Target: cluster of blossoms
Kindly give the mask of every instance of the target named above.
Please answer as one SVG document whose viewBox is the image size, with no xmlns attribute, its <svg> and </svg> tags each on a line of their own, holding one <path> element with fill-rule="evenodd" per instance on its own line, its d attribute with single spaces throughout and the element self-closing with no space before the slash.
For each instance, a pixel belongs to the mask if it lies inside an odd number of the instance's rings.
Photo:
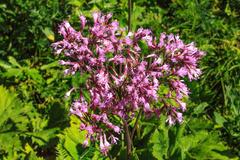
<svg viewBox="0 0 240 160">
<path fill-rule="evenodd" d="M 81 88 L 74 88 L 70 90 L 68 94 L 73 91 L 79 91 L 81 95 L 79 99 L 73 102 L 70 112 L 79 117 L 82 122 L 79 129 L 88 131 L 84 145 L 88 145 L 89 140 L 94 141 L 100 141 L 100 148 L 102 153 L 106 155 L 112 144 L 116 144 L 118 140 L 118 136 L 122 131 L 121 119 L 128 121 L 134 117 L 136 113 L 140 110 L 147 116 L 158 116 L 163 113 L 168 114 L 167 122 L 171 125 L 177 122 L 182 122 L 182 112 L 186 110 L 186 105 L 183 99 L 188 96 L 189 90 L 183 80 L 184 76 L 191 81 L 198 78 L 201 72 L 197 67 L 197 62 L 204 54 L 195 47 L 194 43 L 186 44 L 176 36 L 172 34 L 168 35 L 162 33 L 159 38 L 156 38 L 149 29 L 139 29 L 134 33 L 131 32 L 126 35 L 124 29 L 120 28 L 118 21 L 111 21 L 112 14 L 103 15 L 100 13 L 93 13 L 93 26 L 86 28 L 87 21 L 84 16 L 80 16 L 81 27 L 80 31 L 74 30 L 66 20 L 59 26 L 59 33 L 63 36 L 63 40 L 52 44 L 56 54 L 64 53 L 66 60 L 61 60 L 59 64 L 68 66 L 64 73 L 73 75 L 77 72 L 89 75 L 84 88 L 90 93 L 90 100 L 86 100 L 81 93 Z M 169 88 L 168 93 L 161 95 L 160 84 Z M 167 103 L 169 99 L 176 103 Z M 84 33 L 88 34 L 85 37 Z M 145 50 L 143 51 L 143 45 Z"/>
</svg>

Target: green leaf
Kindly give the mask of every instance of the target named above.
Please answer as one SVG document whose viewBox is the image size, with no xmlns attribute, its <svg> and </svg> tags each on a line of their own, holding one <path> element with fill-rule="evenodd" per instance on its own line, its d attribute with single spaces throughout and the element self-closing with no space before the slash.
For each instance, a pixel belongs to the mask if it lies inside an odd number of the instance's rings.
<svg viewBox="0 0 240 160">
<path fill-rule="evenodd" d="M 88 78 L 89 76 L 89 75 L 85 73 L 86 74 L 80 74 L 79 72 L 75 74 L 72 79 L 72 86 L 76 88 L 80 87 L 80 85 L 84 84 Z"/>
<path fill-rule="evenodd" d="M 198 105 L 198 106 L 194 108 L 194 114 L 198 114 L 203 113 L 204 109 L 208 106 L 208 103 L 205 102 Z"/>
<path fill-rule="evenodd" d="M 30 136 L 31 136 L 33 142 L 35 142 L 41 146 L 45 145 L 46 143 L 50 141 L 50 139 L 55 138 L 56 136 L 56 134 L 59 130 L 59 128 L 50 128 L 52 129 L 41 130 L 43 131 L 36 132 L 30 133 L 32 132 L 25 133 Z"/>
<path fill-rule="evenodd" d="M 166 103 L 170 105 L 170 106 L 179 107 L 179 103 L 176 103 L 178 102 L 174 99 L 165 99 Z"/>
<path fill-rule="evenodd" d="M 63 132 L 63 133 L 59 135 L 60 139 L 60 142 L 57 147 L 58 153 L 58 159 L 64 158 L 71 159 L 79 159 L 82 157 L 84 157 L 89 154 L 92 154 L 92 150 L 91 152 L 85 152 L 90 149 L 92 148 L 88 148 L 84 149 L 82 146 L 83 143 L 86 138 L 86 131 L 80 131 L 79 127 L 80 125 L 80 120 L 75 116 L 73 115 L 69 118 L 71 118 L 70 125 L 70 127 L 66 128 Z"/>
<path fill-rule="evenodd" d="M 141 136 L 141 139 L 145 137 L 144 136 L 148 135 L 149 133 L 153 133 L 151 132 L 153 131 L 155 127 L 153 126 L 146 125 L 148 126 L 144 127 L 143 132 Z"/>
<path fill-rule="evenodd" d="M 82 6 L 85 2 L 85 0 L 69 0 L 68 3 L 68 4 L 72 5 L 76 7 L 82 7 Z"/>
<path fill-rule="evenodd" d="M 11 68 L 7 69 L 7 71 L 3 73 L 3 77 L 4 76 L 8 78 L 13 77 L 21 77 L 19 78 L 23 77 L 23 74 L 22 69 L 16 68 Z"/>
<path fill-rule="evenodd" d="M 58 61 L 54 61 L 54 62 L 44 65 L 43 64 L 40 68 L 41 70 L 45 70 L 55 67 L 59 66 L 59 62 Z"/>
<path fill-rule="evenodd" d="M 225 11 L 225 13 L 229 16 L 232 14 L 231 9 L 229 5 L 229 2 L 228 2 L 224 11 Z"/>
<path fill-rule="evenodd" d="M 49 28 L 47 27 L 42 30 L 45 35 L 50 41 L 54 41 L 55 39 L 54 34 L 52 30 Z"/>
<path fill-rule="evenodd" d="M 14 57 L 10 56 L 8 57 L 9 63 L 10 63 L 14 66 L 19 67 L 17 68 L 21 68 L 21 66 Z"/>
<path fill-rule="evenodd" d="M 149 143 L 152 144 L 153 144 L 152 151 L 153 156 L 157 159 L 159 160 L 163 158 L 164 156 L 166 157 L 168 153 L 167 154 L 168 148 L 168 135 L 167 130 L 160 130 L 156 129 L 153 133 L 153 134 L 150 139 Z"/>
<path fill-rule="evenodd" d="M 169 90 L 169 87 L 166 86 L 162 84 L 159 86 L 158 93 L 159 95 L 163 95 L 168 94 Z"/>
<path fill-rule="evenodd" d="M 226 122 L 226 119 L 222 116 L 220 116 L 222 115 L 217 112 L 214 112 L 214 115 L 216 123 L 221 127 L 222 127 L 224 122 Z"/>
<path fill-rule="evenodd" d="M 7 70 L 7 69 L 12 68 L 12 66 L 5 62 L 1 60 L 0 61 L 0 66 L 3 68 Z"/>
<path fill-rule="evenodd" d="M 25 71 L 27 75 L 37 82 L 41 83 L 42 81 L 43 83 L 43 79 L 40 73 L 39 74 L 39 70 L 32 68 L 24 67 L 24 71 Z"/>
<path fill-rule="evenodd" d="M 7 89 L 2 86 L 0 86 L 0 117 L 0 153 L 3 152 L 7 154 L 7 159 L 17 159 L 16 157 L 16 153 L 18 153 L 18 158 L 20 154 L 25 155 L 22 151 L 23 151 L 22 147 L 23 143 L 21 139 L 23 134 L 28 131 L 30 123 L 29 118 L 31 116 L 33 108 L 29 105 L 28 104 L 24 104 L 18 99 L 16 94 L 13 93 L 8 91 Z"/>
</svg>

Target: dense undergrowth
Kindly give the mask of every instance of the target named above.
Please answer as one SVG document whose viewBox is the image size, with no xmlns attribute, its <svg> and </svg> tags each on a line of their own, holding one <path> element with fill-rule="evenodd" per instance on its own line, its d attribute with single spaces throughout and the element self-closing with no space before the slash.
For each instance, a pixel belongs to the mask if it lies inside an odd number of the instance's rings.
<svg viewBox="0 0 240 160">
<path fill-rule="evenodd" d="M 2 0 L 0 4 L 0 104 L 0 159 L 107 159 L 100 154 L 98 146 L 93 144 L 86 148 L 81 147 L 84 140 L 84 133 L 78 131 L 80 122 L 75 116 L 69 116 L 70 103 L 73 98 L 64 98 L 65 94 L 71 86 L 81 86 L 87 77 L 64 77 L 62 68 L 51 51 L 50 44 L 59 39 L 57 32 L 58 26 L 63 19 L 69 20 L 76 28 L 80 27 L 78 23 L 78 15 L 83 14 L 90 17 L 92 11 L 112 12 L 114 17 L 119 20 L 121 27 L 127 26 L 128 10 L 128 0 L 119 1 L 109 0 L 55 0 L 49 1 L 23 0 Z M 188 101 L 188 110 L 185 114 L 183 124 L 170 127 L 165 124 L 166 117 L 162 116 L 158 119 L 140 120 L 137 135 L 134 140 L 135 146 L 132 159 L 145 159 L 151 157 L 151 159 L 237 159 L 240 155 L 240 99 L 240 79 L 239 75 L 240 61 L 240 0 L 168 0 L 156 1 L 139 0 L 133 2 L 132 25 L 133 31 L 139 27 L 149 28 L 157 34 L 163 32 L 179 34 L 181 38 L 188 42 L 194 41 L 201 50 L 205 51 L 206 55 L 201 62 L 203 73 L 199 81 L 189 83 L 192 92 Z M 112 148 L 111 155 L 119 159 L 124 159 L 126 150 L 117 146 Z"/>
</svg>

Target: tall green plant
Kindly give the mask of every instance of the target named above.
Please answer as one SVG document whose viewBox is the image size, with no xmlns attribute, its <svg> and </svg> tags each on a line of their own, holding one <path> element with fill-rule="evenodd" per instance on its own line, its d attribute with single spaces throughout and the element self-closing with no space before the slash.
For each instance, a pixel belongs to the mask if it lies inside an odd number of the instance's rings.
<svg viewBox="0 0 240 160">
<path fill-rule="evenodd" d="M 54 137 L 57 130 L 57 128 L 52 129 L 48 129 L 42 130 L 42 128 L 39 128 L 39 125 L 46 124 L 39 114 L 36 111 L 30 103 L 25 104 L 19 99 L 15 93 L 10 92 L 2 86 L 0 86 L 0 117 L 1 115 L 0 122 L 0 159 L 11 159 L 34 158 L 38 159 L 36 149 L 45 145 L 48 141 Z"/>
</svg>

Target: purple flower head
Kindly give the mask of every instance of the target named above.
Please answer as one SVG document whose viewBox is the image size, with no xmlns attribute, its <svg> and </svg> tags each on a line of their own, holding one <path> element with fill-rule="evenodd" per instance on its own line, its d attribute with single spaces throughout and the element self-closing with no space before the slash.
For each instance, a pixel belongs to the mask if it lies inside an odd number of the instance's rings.
<svg viewBox="0 0 240 160">
<path fill-rule="evenodd" d="M 86 22 L 86 17 L 82 15 L 78 18 L 80 18 L 81 24 L 81 29 L 83 30 L 85 26 L 87 21 Z"/>
<path fill-rule="evenodd" d="M 107 155 L 108 152 L 111 146 L 109 142 L 108 142 L 105 133 L 102 137 L 102 135 L 100 135 L 100 148 L 101 152 L 105 155 Z"/>
<path fill-rule="evenodd" d="M 68 67 L 63 73 L 73 75 L 77 73 L 89 75 L 84 86 L 82 85 L 67 92 L 65 96 L 70 96 L 70 94 L 80 90 L 80 94 L 84 90 L 89 92 L 89 97 L 85 98 L 81 95 L 79 99 L 74 101 L 70 109 L 71 114 L 77 115 L 81 121 L 80 129 L 87 131 L 87 135 L 83 145 L 88 146 L 90 141 L 96 141 L 100 143 L 100 150 L 106 156 L 112 145 L 116 144 L 123 129 L 122 121 L 128 121 L 132 119 L 141 110 L 146 117 L 156 115 L 157 118 L 162 114 L 168 115 L 167 122 L 171 125 L 178 123 L 182 123 L 183 119 L 182 112 L 186 111 L 186 104 L 183 98 L 189 96 L 189 90 L 183 79 L 195 80 L 200 76 L 201 71 L 198 67 L 198 62 L 205 53 L 196 48 L 194 43 L 186 44 L 176 35 L 163 33 L 157 39 L 150 30 L 141 28 L 134 32 L 129 32 L 127 35 L 123 33 L 124 29 L 119 27 L 118 21 L 112 21 L 112 14 L 105 15 L 96 11 L 93 15 L 93 25 L 89 26 L 85 17 L 80 15 L 81 30 L 77 31 L 65 20 L 59 27 L 59 33 L 63 36 L 63 40 L 53 43 L 52 46 L 56 54 L 64 54 L 66 60 L 60 60 L 60 64 Z M 142 49 L 140 43 L 145 43 L 148 49 L 148 55 L 141 54 Z M 169 89 L 168 93 L 161 94 L 161 85 L 165 85 Z M 171 99 L 177 103 L 172 104 L 166 103 L 165 99 Z M 88 33 L 82 34 L 83 30 Z M 121 121 L 117 123 L 116 119 Z M 159 106 L 156 104 L 164 104 Z"/>
</svg>

